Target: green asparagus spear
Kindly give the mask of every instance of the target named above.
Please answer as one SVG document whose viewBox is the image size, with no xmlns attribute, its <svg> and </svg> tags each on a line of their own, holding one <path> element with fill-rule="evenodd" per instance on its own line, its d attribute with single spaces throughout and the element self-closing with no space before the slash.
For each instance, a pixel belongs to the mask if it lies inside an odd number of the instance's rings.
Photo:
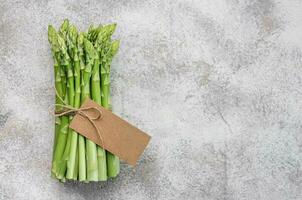
<svg viewBox="0 0 302 200">
<path fill-rule="evenodd" d="M 101 92 L 102 90 L 101 98 L 102 106 L 108 109 L 110 109 L 109 103 L 110 87 L 110 65 L 113 57 L 117 52 L 119 45 L 119 41 L 115 41 L 111 43 L 111 36 L 115 30 L 116 26 L 116 24 L 112 24 L 110 25 L 104 26 L 99 33 L 97 38 L 96 43 L 99 46 L 98 50 L 100 57 L 101 68 L 100 72 L 101 80 Z M 116 177 L 118 174 L 120 169 L 119 162 L 119 158 L 111 153 L 110 152 L 106 152 L 107 164 L 107 173 L 108 177 Z"/>
<path fill-rule="evenodd" d="M 86 175 L 86 155 L 85 138 L 81 135 L 79 135 L 78 138 L 78 168 L 79 178 L 78 176 L 79 181 L 86 181 L 87 176 Z M 85 63 L 84 44 L 84 34 L 82 33 L 80 33 L 77 39 L 78 54 L 79 56 L 80 66 L 81 92 L 81 96 L 82 96 L 84 85 L 84 77 Z"/>
<path fill-rule="evenodd" d="M 48 39 L 51 46 L 52 53 L 54 61 L 54 67 L 55 83 L 55 87 L 59 95 L 62 95 L 62 84 L 60 72 L 60 68 L 58 58 L 59 60 L 59 49 L 57 39 L 57 33 L 55 29 L 50 25 L 48 28 Z M 61 121 L 61 117 L 56 117 L 55 120 L 55 135 L 53 149 L 53 158 L 52 162 L 54 165 L 55 155 L 55 151 L 58 140 L 59 133 L 60 131 Z M 60 104 L 62 103 L 60 99 L 56 93 L 56 97 L 55 100 L 56 104 Z M 52 176 L 55 177 L 55 174 L 52 170 Z M 56 107 L 57 112 L 60 108 L 61 107 Z"/>
<path fill-rule="evenodd" d="M 69 24 L 69 22 L 66 18 L 60 27 L 59 32 L 60 33 L 58 33 L 60 37 L 62 40 L 59 41 L 61 44 L 59 44 L 59 46 L 63 44 L 62 43 L 62 42 L 66 43 L 65 42 L 66 37 Z M 61 75 L 62 83 L 63 95 L 67 94 L 66 93 L 67 87 L 67 79 L 66 75 L 65 70 L 62 66 L 61 69 Z M 60 53 L 61 57 L 62 60 L 63 55 L 64 54 Z M 66 65 L 66 63 L 63 64 Z"/>
<path fill-rule="evenodd" d="M 88 98 L 90 98 L 90 80 L 92 71 L 92 67 L 94 64 L 94 62 L 96 54 L 93 46 L 85 37 L 84 40 L 84 46 L 86 54 L 86 64 L 83 76 L 82 95 L 82 103 Z M 87 161 L 87 180 L 90 181 L 98 181 L 98 173 L 97 152 L 97 148 L 95 143 L 88 139 L 86 139 L 86 151 L 87 157 L 86 155 Z"/>
<path fill-rule="evenodd" d="M 110 92 L 110 65 L 112 61 L 113 56 L 116 54 L 119 47 L 119 41 L 113 41 L 115 42 L 111 43 L 110 49 L 107 55 L 107 60 L 104 68 L 107 73 L 103 74 L 103 76 L 102 80 L 105 80 L 102 82 L 102 86 L 103 96 L 104 102 L 103 106 L 108 109 L 110 109 L 110 96 L 109 98 Z M 119 173 L 120 170 L 119 159 L 118 157 L 109 152 L 107 152 L 107 160 L 108 166 L 107 164 L 108 172 L 108 176 L 111 177 L 116 177 Z"/>
<path fill-rule="evenodd" d="M 74 91 L 75 93 L 74 98 L 73 107 L 78 108 L 80 107 L 80 97 L 81 93 L 80 76 L 80 67 L 77 48 L 77 31 L 75 26 L 71 25 L 70 25 L 67 36 L 67 40 L 68 50 L 70 56 L 72 60 L 73 68 L 72 68 L 74 76 L 75 81 L 74 82 L 75 86 Z M 76 160 L 76 155 L 78 143 L 78 133 L 70 129 L 71 131 L 70 147 L 69 156 L 67 163 L 67 167 L 66 178 L 69 179 L 74 179 L 75 164 L 76 165 L 77 165 Z M 72 117 L 70 117 L 70 122 L 72 119 Z"/>
<path fill-rule="evenodd" d="M 100 72 L 99 74 L 100 67 L 100 63 L 98 53 L 96 50 L 96 57 L 95 55 L 94 65 L 92 70 L 91 87 L 92 99 L 97 103 L 102 106 L 101 101 L 101 96 L 100 77 Z M 97 149 L 98 169 L 98 179 L 99 181 L 103 181 L 107 180 L 107 167 L 106 156 L 106 152 L 102 147 L 98 146 L 97 145 Z"/>
<path fill-rule="evenodd" d="M 49 40 L 52 45 L 52 49 L 54 53 L 55 57 L 55 77 L 56 97 L 56 102 L 60 104 L 62 104 L 62 99 L 65 95 L 63 90 L 62 75 L 63 68 L 61 64 L 60 37 L 52 26 L 49 26 Z M 65 147 L 67 134 L 68 118 L 64 116 L 60 118 L 60 127 L 56 127 L 57 135 L 53 159 L 52 170 L 52 174 L 57 177 L 60 172 L 61 166 L 62 165 L 61 158 Z M 61 109 L 61 108 L 57 106 L 57 110 Z"/>
<path fill-rule="evenodd" d="M 68 105 L 72 107 L 74 106 L 74 98 L 75 94 L 74 89 L 74 80 L 72 62 L 68 53 L 68 49 L 66 45 L 67 39 L 66 37 L 65 40 L 60 36 L 58 36 L 58 41 L 60 46 L 62 66 L 66 67 L 65 68 L 65 73 L 67 76 L 67 87 L 65 100 L 66 98 L 68 101 Z M 68 129 L 67 140 L 61 160 L 61 164 L 59 173 L 58 177 L 59 179 L 64 178 L 65 178 L 66 169 L 67 167 L 67 163 L 69 159 L 71 140 L 73 130 L 69 128 Z M 72 116 L 68 116 L 68 122 L 67 127 L 69 126 L 69 122 L 72 120 Z"/>
</svg>

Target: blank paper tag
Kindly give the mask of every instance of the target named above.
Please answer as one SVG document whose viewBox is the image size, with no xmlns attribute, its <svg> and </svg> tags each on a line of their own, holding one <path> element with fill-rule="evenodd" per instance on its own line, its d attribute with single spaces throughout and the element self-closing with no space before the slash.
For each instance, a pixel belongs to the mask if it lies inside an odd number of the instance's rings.
<svg viewBox="0 0 302 200">
<path fill-rule="evenodd" d="M 103 143 L 99 137 L 97 131 L 90 121 L 84 117 L 79 114 L 76 114 L 71 123 L 69 127 L 92 141 L 131 165 L 135 165 L 139 157 L 143 152 L 147 145 L 151 137 L 145 133 L 119 117 L 103 107 L 99 105 L 90 99 L 88 99 L 82 104 L 81 108 L 95 107 L 102 111 L 102 118 L 94 121 L 95 124 L 98 128 L 102 137 Z M 96 111 L 92 109 L 83 112 L 92 118 L 96 116 Z"/>
</svg>

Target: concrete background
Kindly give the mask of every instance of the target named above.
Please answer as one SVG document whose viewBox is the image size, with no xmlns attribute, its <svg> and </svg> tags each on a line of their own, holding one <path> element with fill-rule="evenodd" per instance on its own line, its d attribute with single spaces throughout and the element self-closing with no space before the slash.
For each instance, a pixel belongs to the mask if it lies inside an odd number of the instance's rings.
<svg viewBox="0 0 302 200">
<path fill-rule="evenodd" d="M 127 1 L 82 1 L 68 0 L 36 1 L 0 0 L 0 7 L 0 195 L 0 199 L 52 199 L 80 200 L 85 199 L 162 200 L 167 199 L 214 200 L 298 200 L 302 199 L 302 55 L 302 2 L 298 0 L 206 0 L 184 1 L 177 0 Z M 130 121 L 154 137 L 135 169 L 122 163 L 121 174 L 117 179 L 103 183 L 84 184 L 76 183 L 61 184 L 50 178 L 50 170 L 54 125 L 54 120 L 48 111 L 54 100 L 52 59 L 47 38 L 47 25 L 52 24 L 58 27 L 64 18 L 68 18 L 83 31 L 92 23 L 102 23 L 117 22 L 118 28 L 115 37 L 121 39 L 120 51 L 113 63 L 112 72 L 113 109 L 115 113 Z"/>
</svg>

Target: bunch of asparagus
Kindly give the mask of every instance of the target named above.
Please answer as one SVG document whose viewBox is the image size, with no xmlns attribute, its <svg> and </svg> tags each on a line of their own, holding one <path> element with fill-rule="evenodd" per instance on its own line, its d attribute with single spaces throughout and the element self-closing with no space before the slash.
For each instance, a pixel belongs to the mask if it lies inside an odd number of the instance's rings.
<svg viewBox="0 0 302 200">
<path fill-rule="evenodd" d="M 55 88 L 56 90 L 56 111 L 60 111 L 64 110 L 63 105 L 67 105 L 75 108 L 79 108 L 86 98 L 90 98 L 107 109 L 111 109 L 110 100 L 110 67 L 113 57 L 117 53 L 119 46 L 119 41 L 110 39 L 115 30 L 116 24 L 95 26 L 91 25 L 87 32 L 78 32 L 76 27 L 65 20 L 57 32 L 50 24 L 48 28 L 48 37 L 51 48 L 54 61 Z M 76 180 L 87 182 L 92 181 L 104 181 L 111 177 L 116 177 L 119 172 L 119 158 L 103 149 L 103 148 L 69 128 L 69 124 L 73 117 L 67 116 L 56 117 L 55 122 L 55 134 L 53 152 L 52 168 L 51 172 L 52 176 L 63 182 L 67 179 Z"/>
</svg>

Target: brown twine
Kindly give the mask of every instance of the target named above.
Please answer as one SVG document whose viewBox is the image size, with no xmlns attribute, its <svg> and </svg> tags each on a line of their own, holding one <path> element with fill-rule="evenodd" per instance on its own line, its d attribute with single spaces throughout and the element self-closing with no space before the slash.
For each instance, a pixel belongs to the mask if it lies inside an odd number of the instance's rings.
<svg viewBox="0 0 302 200">
<path fill-rule="evenodd" d="M 63 108 L 65 108 L 65 110 L 61 111 L 56 111 L 53 113 L 52 114 L 56 117 L 64 116 L 69 115 L 73 115 L 78 114 L 87 119 L 93 126 L 97 132 L 98 136 L 101 141 L 102 147 L 104 147 L 103 142 L 103 138 L 99 127 L 95 125 L 97 124 L 93 121 L 102 119 L 103 115 L 103 111 L 96 107 L 93 107 L 75 108 L 73 107 L 66 104 L 66 103 L 60 96 L 55 87 L 55 90 L 56 94 L 63 104 L 55 104 L 55 106 L 59 106 Z M 97 112 L 97 116 L 95 117 L 91 117 L 84 112 L 89 110 L 94 110 Z"/>
</svg>

